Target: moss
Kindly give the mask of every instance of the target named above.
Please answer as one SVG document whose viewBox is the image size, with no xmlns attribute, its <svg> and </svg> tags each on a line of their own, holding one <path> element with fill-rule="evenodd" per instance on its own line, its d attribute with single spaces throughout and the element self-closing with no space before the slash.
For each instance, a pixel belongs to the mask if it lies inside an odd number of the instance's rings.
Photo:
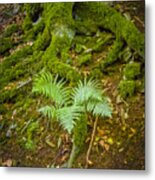
<svg viewBox="0 0 155 180">
<path fill-rule="evenodd" d="M 92 78 L 99 79 L 103 77 L 103 74 L 99 68 L 94 68 L 96 69 L 92 69 L 89 76 Z"/>
<path fill-rule="evenodd" d="M 53 53 L 53 55 L 58 57 L 60 53 L 60 58 L 64 61 L 62 62 L 67 62 L 68 58 L 69 57 L 63 56 L 67 54 L 68 54 L 69 48 L 70 50 L 71 45 L 74 35 L 74 31 L 66 26 L 65 25 L 61 25 L 54 29 L 54 31 L 52 33 L 52 39 L 51 50 Z"/>
<path fill-rule="evenodd" d="M 12 66 L 13 66 L 21 60 L 28 56 L 29 55 L 31 55 L 33 53 L 32 48 L 31 46 L 25 46 L 25 47 L 21 49 L 18 51 L 17 51 L 11 55 L 9 57 L 5 58 L 4 62 L 2 64 L 2 68 L 3 70 L 11 67 Z"/>
<path fill-rule="evenodd" d="M 112 64 L 113 63 L 118 60 L 119 56 L 119 54 L 123 46 L 123 42 L 120 40 L 116 40 L 112 46 L 110 50 L 110 51 L 107 56 L 104 60 L 105 61 L 101 62 L 101 67 L 103 71 L 104 71 L 107 66 Z"/>
<path fill-rule="evenodd" d="M 25 33 L 24 38 L 29 41 L 30 40 L 34 40 L 38 39 L 38 34 L 41 34 L 43 31 L 45 27 L 45 23 L 44 22 L 42 18 L 41 20 L 38 20 L 40 21 L 35 24 L 33 24 L 33 27 Z"/>
<path fill-rule="evenodd" d="M 131 80 L 121 80 L 120 84 L 119 82 L 119 88 L 118 86 L 119 90 L 119 91 L 122 97 L 125 98 L 129 96 L 129 97 L 133 95 L 135 91 L 135 87 L 136 87 L 135 81 Z"/>
<path fill-rule="evenodd" d="M 26 16 L 22 25 L 22 28 L 25 32 L 31 29 L 33 25 L 31 20 L 30 17 Z"/>
<path fill-rule="evenodd" d="M 39 16 L 40 15 L 42 11 L 42 7 L 41 4 L 37 3 L 30 3 L 32 4 L 26 3 L 28 4 L 24 4 L 24 8 L 26 12 L 26 16 L 22 25 L 22 28 L 25 32 L 29 30 L 33 27 L 33 22 L 36 22 L 38 20 Z"/>
<path fill-rule="evenodd" d="M 0 80 L 1 87 L 0 88 L 1 89 L 10 81 L 17 78 L 22 74 L 24 74 L 26 70 L 29 70 L 25 68 L 23 61 L 25 58 L 26 57 L 27 57 L 32 54 L 32 47 L 28 46 L 27 46 L 22 49 L 18 51 L 6 58 L 5 59 L 1 65 L 1 68 L 0 75 L 2 78 Z M 21 62 L 20 63 L 20 64 L 17 63 Z"/>
<path fill-rule="evenodd" d="M 82 149 L 86 138 L 87 132 L 87 117 L 83 115 L 81 118 L 81 120 L 78 120 L 76 123 L 76 125 L 74 129 L 73 136 L 73 144 L 72 149 L 69 160 L 68 159 L 68 163 L 67 167 L 70 168 L 71 168 L 73 163 L 77 156 L 80 152 Z"/>
<path fill-rule="evenodd" d="M 30 20 L 34 22 L 38 19 L 40 14 L 42 11 L 42 5 L 39 3 L 32 3 L 30 4 L 28 3 L 24 5 L 25 7 L 26 12 L 26 16 L 30 18 Z"/>
<path fill-rule="evenodd" d="M 46 23 L 49 26 L 52 31 L 53 28 L 54 30 L 56 26 L 62 25 L 66 24 L 68 27 L 73 28 L 74 26 L 74 21 L 72 16 L 72 12 L 73 4 L 75 3 L 68 2 L 66 3 L 63 2 L 59 3 L 44 3 L 43 6 L 44 9 L 43 14 L 44 19 L 45 17 Z"/>
<path fill-rule="evenodd" d="M 25 145 L 25 148 L 28 150 L 34 150 L 36 146 L 35 140 L 33 140 L 33 135 L 35 132 L 39 127 L 39 126 L 38 122 L 32 122 L 28 127 L 26 133 L 27 137 Z"/>
<path fill-rule="evenodd" d="M 78 66 L 87 65 L 91 62 L 92 56 L 93 55 L 89 53 L 89 54 L 84 53 L 82 54 L 78 57 Z"/>
<path fill-rule="evenodd" d="M 11 26 L 10 24 L 4 32 L 2 36 L 5 37 L 9 37 L 13 34 L 19 31 L 20 30 L 20 26 L 17 24 L 11 24 Z"/>
<path fill-rule="evenodd" d="M 128 46 L 138 52 L 140 56 L 144 57 L 144 35 L 140 32 L 138 30 L 134 24 L 130 21 L 129 21 L 113 8 L 112 8 L 107 4 L 103 2 L 86 2 L 84 3 L 76 3 L 76 10 L 77 22 L 79 19 L 85 23 L 89 22 L 90 20 L 97 24 L 96 25 L 96 26 L 101 27 L 106 30 L 109 30 L 115 34 L 117 39 L 119 39 L 121 38 L 127 42 Z M 87 27 L 88 25 L 87 29 L 89 29 L 91 25 L 88 24 Z"/>
<path fill-rule="evenodd" d="M 77 147 L 80 149 L 83 147 L 87 134 L 87 117 L 83 115 L 81 118 L 82 119 L 78 121 L 77 120 L 76 125 L 73 132 L 73 142 L 76 146 Z"/>
<path fill-rule="evenodd" d="M 98 40 L 94 43 L 95 45 L 93 48 L 94 51 L 98 52 L 102 51 L 105 45 L 107 45 L 107 42 L 109 45 L 113 38 L 113 35 L 109 33 L 102 33 L 101 37 L 97 39 Z"/>
<path fill-rule="evenodd" d="M 64 61 L 62 62 L 67 62 L 71 61 L 69 59 L 68 52 L 71 46 L 72 41 L 75 33 L 74 30 L 74 22 L 72 16 L 72 9 L 73 3 L 45 3 L 44 6 L 43 18 L 44 18 L 46 26 L 51 34 L 52 36 L 52 40 L 49 47 L 51 56 L 53 58 L 57 57 L 58 58 L 62 58 L 60 59 Z"/>
<path fill-rule="evenodd" d="M 79 72 L 77 72 L 79 71 L 73 68 L 69 65 L 59 61 L 60 60 L 55 60 L 49 59 L 49 61 L 47 65 L 45 65 L 51 72 L 55 74 L 59 74 L 61 77 L 65 78 L 70 81 L 75 82 L 79 80 L 80 78 L 81 80 L 81 76 Z"/>
<path fill-rule="evenodd" d="M 126 79 L 131 80 L 136 78 L 140 73 L 140 64 L 136 62 L 132 62 L 134 63 L 130 63 L 126 65 L 124 70 L 124 74 L 126 78 Z"/>
<path fill-rule="evenodd" d="M 0 40 L 0 54 L 3 54 L 13 47 L 14 44 L 12 40 L 10 39 L 12 38 L 7 37 L 9 38 L 5 37 L 1 37 Z"/>
<path fill-rule="evenodd" d="M 75 48 L 75 52 L 77 53 L 81 53 L 83 50 L 83 45 L 78 43 L 76 43 Z"/>
<path fill-rule="evenodd" d="M 7 112 L 7 108 L 3 105 L 5 104 L 0 104 L 0 113 L 1 115 L 6 113 Z"/>
<path fill-rule="evenodd" d="M 10 99 L 13 100 L 13 96 L 14 97 L 18 94 L 16 88 L 12 88 L 11 90 L 6 90 L 2 92 L 1 93 L 0 99 L 0 103 L 3 103 L 10 100 Z"/>
<path fill-rule="evenodd" d="M 38 51 L 43 50 L 45 50 L 49 45 L 51 41 L 51 34 L 48 28 L 46 27 L 43 32 L 43 34 L 40 34 L 38 38 L 37 39 L 34 44 L 33 49 Z"/>
</svg>

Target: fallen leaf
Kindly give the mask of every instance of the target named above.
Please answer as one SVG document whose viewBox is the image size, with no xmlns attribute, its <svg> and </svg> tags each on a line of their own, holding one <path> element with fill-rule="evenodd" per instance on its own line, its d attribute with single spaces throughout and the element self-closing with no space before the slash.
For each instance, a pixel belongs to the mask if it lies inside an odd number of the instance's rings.
<svg viewBox="0 0 155 180">
<path fill-rule="evenodd" d="M 2 163 L 3 166 L 11 167 L 12 165 L 13 164 L 11 159 L 9 159 Z"/>
<path fill-rule="evenodd" d="M 88 164 L 91 165 L 93 165 L 93 162 L 89 160 L 88 159 Z"/>
<path fill-rule="evenodd" d="M 104 147 L 106 151 L 108 151 L 110 147 L 108 144 L 104 144 Z"/>
<path fill-rule="evenodd" d="M 112 137 L 108 138 L 107 143 L 111 145 L 113 145 L 113 143 L 114 143 L 112 138 L 110 138 Z"/>
<path fill-rule="evenodd" d="M 104 135 L 104 131 L 103 130 L 98 128 L 97 130 L 99 135 L 102 136 Z"/>
<path fill-rule="evenodd" d="M 48 139 L 47 138 L 45 142 L 51 147 L 54 148 L 55 146 L 55 144 L 53 143 Z"/>
</svg>

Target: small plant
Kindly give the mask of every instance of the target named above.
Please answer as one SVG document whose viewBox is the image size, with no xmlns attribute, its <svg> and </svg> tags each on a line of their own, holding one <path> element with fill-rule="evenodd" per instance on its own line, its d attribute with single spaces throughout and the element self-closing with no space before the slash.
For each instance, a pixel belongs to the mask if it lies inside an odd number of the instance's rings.
<svg viewBox="0 0 155 180">
<path fill-rule="evenodd" d="M 39 110 L 42 114 L 48 117 L 49 119 L 59 121 L 63 128 L 69 132 L 70 134 L 74 126 L 76 120 L 79 119 L 80 116 L 83 110 L 82 107 L 76 104 L 72 104 L 70 96 L 70 89 L 67 87 L 65 87 L 65 82 L 63 79 L 59 80 L 57 75 L 54 79 L 53 76 L 48 72 L 42 72 L 35 78 L 34 83 L 34 85 L 32 91 L 37 93 L 42 94 L 46 97 L 50 99 L 51 99 L 51 104 L 50 106 L 48 105 L 41 108 Z"/>
<path fill-rule="evenodd" d="M 55 78 L 48 72 L 41 72 L 35 79 L 33 89 L 32 91 L 38 93 L 42 94 L 51 99 L 51 104 L 43 107 L 38 110 L 52 120 L 56 120 L 60 122 L 64 129 L 67 130 L 70 135 L 73 131 L 73 145 L 71 154 L 68 163 L 68 167 L 71 167 L 74 160 L 76 156 L 79 151 L 79 149 L 83 144 L 85 139 L 81 136 L 85 136 L 86 132 L 82 133 L 82 130 L 86 131 L 87 122 L 89 115 L 93 116 L 91 118 L 95 118 L 94 126 L 91 140 L 87 154 L 86 163 L 89 164 L 89 156 L 94 137 L 97 123 L 99 117 L 110 117 L 112 112 L 110 106 L 109 106 L 107 97 L 103 96 L 102 90 L 100 85 L 97 81 L 92 79 L 88 80 L 84 79 L 84 81 L 79 81 L 76 87 L 72 88 L 66 87 L 66 82 L 62 79 L 59 80 L 57 75 Z M 79 121 L 80 123 L 80 129 L 79 126 Z"/>
</svg>

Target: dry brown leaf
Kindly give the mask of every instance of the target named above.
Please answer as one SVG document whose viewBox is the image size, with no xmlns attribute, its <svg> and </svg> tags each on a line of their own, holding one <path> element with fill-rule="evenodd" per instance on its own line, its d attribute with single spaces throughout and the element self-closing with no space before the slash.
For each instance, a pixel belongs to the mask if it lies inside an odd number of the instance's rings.
<svg viewBox="0 0 155 180">
<path fill-rule="evenodd" d="M 104 144 L 104 147 L 106 151 L 108 151 L 110 147 L 108 144 Z"/>
<path fill-rule="evenodd" d="M 89 160 L 88 159 L 88 164 L 91 165 L 93 165 L 93 162 Z"/>
<path fill-rule="evenodd" d="M 13 163 L 11 159 L 9 159 L 7 160 L 1 164 L 4 166 L 11 167 Z"/>
</svg>

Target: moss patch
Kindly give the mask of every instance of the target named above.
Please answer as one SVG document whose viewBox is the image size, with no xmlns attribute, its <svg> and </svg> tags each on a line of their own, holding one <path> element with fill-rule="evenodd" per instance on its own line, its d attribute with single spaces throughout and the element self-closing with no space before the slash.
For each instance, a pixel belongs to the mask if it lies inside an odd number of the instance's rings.
<svg viewBox="0 0 155 180">
<path fill-rule="evenodd" d="M 123 98 L 125 98 L 129 96 L 130 97 L 134 94 L 136 85 L 135 86 L 135 81 L 131 80 L 122 80 L 121 82 L 120 80 L 119 87 L 118 86 L 120 93 Z"/>
<path fill-rule="evenodd" d="M 140 73 L 140 64 L 135 62 L 127 64 L 124 70 L 124 74 L 127 79 L 130 80 L 135 79 Z"/>
</svg>

